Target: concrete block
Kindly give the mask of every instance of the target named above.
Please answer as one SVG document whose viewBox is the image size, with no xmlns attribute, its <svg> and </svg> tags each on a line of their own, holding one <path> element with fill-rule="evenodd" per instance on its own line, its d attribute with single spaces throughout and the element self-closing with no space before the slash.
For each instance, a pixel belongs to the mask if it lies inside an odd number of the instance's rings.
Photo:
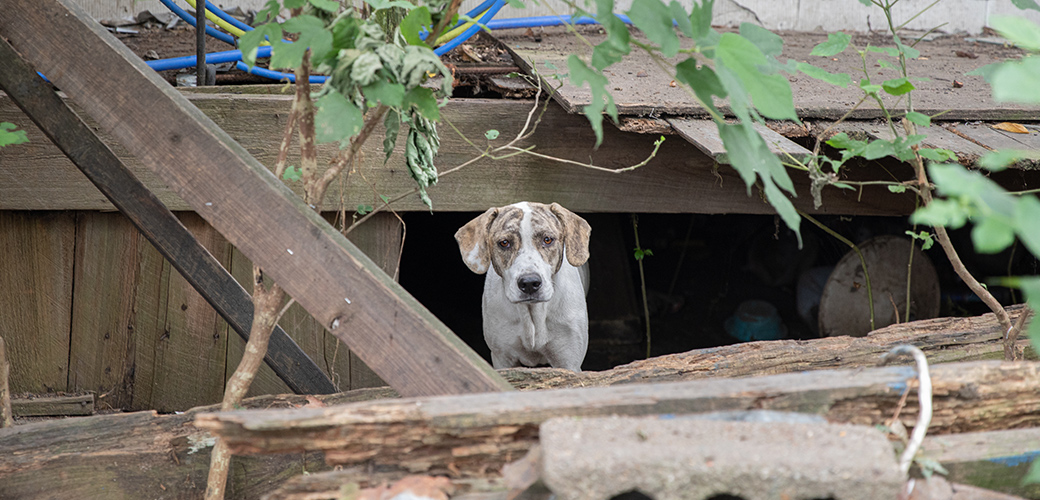
<svg viewBox="0 0 1040 500">
<path fill-rule="evenodd" d="M 713 421 L 686 417 L 655 416 L 649 417 L 561 418 L 548 420 L 541 425 L 542 480 L 561 500 L 605 500 L 634 489 L 656 500 L 684 499 L 702 500 L 726 494 L 749 500 L 780 499 L 890 500 L 896 498 L 905 479 L 899 470 L 893 448 L 883 433 L 870 427 L 818 423 Z"/>
</svg>

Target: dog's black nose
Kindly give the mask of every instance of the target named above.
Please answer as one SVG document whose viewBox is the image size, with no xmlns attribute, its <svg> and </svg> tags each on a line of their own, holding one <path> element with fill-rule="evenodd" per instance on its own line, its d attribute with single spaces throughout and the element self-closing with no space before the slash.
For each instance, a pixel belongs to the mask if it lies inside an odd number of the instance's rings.
<svg viewBox="0 0 1040 500">
<path fill-rule="evenodd" d="M 528 274 L 518 277 L 517 284 L 522 293 L 529 295 L 537 292 L 542 284 L 542 282 L 539 276 L 535 274 Z"/>
</svg>

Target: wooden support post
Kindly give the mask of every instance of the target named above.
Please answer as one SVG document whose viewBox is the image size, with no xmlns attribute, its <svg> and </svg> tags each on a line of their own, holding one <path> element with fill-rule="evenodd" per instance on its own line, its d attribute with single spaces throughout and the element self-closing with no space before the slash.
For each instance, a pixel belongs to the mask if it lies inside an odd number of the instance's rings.
<svg viewBox="0 0 1040 500">
<path fill-rule="evenodd" d="M 7 38 L 16 50 L 88 112 L 236 247 L 261 267 L 309 312 L 370 365 L 385 380 L 404 395 L 427 395 L 507 390 L 511 388 L 494 370 L 360 251 L 307 206 L 246 151 L 70 0 L 0 0 L 0 36 Z"/>
<path fill-rule="evenodd" d="M 4 341 L 0 336 L 0 428 L 13 426 L 13 416 L 9 380 L 9 365 L 6 354 L 6 349 Z"/>
<path fill-rule="evenodd" d="M 0 85 L 34 122 L 135 226 L 213 307 L 241 337 L 247 338 L 253 315 L 253 305 L 248 293 L 192 235 L 185 227 L 125 166 L 115 155 L 36 73 L 6 41 L 0 40 L 0 58 L 6 62 L 0 69 Z M 270 348 L 265 361 L 294 392 L 313 394 L 335 392 L 335 385 L 281 328 L 276 328 L 272 335 Z"/>
</svg>

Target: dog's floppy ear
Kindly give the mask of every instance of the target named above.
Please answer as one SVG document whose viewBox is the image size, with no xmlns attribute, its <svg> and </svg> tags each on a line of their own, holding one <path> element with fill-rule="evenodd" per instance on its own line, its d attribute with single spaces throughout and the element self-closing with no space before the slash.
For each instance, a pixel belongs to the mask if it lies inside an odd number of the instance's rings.
<svg viewBox="0 0 1040 500">
<path fill-rule="evenodd" d="M 557 203 L 552 203 L 550 209 L 563 224 L 563 237 L 566 248 L 566 258 L 571 265 L 578 267 L 584 264 L 589 259 L 589 242 L 591 227 L 585 220 Z"/>
<path fill-rule="evenodd" d="M 459 229 L 455 235 L 463 261 L 474 273 L 483 274 L 487 272 L 490 264 L 490 253 L 487 245 L 488 233 L 491 225 L 498 214 L 500 208 L 491 208 Z"/>
</svg>

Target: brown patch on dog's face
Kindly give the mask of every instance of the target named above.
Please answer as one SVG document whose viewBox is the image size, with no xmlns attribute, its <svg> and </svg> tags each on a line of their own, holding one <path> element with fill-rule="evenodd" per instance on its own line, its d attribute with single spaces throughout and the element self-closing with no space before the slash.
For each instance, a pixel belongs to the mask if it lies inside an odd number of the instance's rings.
<svg viewBox="0 0 1040 500">
<path fill-rule="evenodd" d="M 525 243 L 524 239 L 521 234 L 521 224 L 524 214 L 521 208 L 514 206 L 508 206 L 500 209 L 499 215 L 489 227 L 487 244 L 489 249 L 491 263 L 497 273 L 502 276 L 503 270 L 509 268 L 513 263 L 518 253 Z"/>
<path fill-rule="evenodd" d="M 532 203 L 531 220 L 530 226 L 531 232 L 530 241 L 538 251 L 544 261 L 548 263 L 553 269 L 554 274 L 559 271 L 563 260 L 565 244 L 563 223 L 550 209 L 548 205 Z"/>
</svg>

